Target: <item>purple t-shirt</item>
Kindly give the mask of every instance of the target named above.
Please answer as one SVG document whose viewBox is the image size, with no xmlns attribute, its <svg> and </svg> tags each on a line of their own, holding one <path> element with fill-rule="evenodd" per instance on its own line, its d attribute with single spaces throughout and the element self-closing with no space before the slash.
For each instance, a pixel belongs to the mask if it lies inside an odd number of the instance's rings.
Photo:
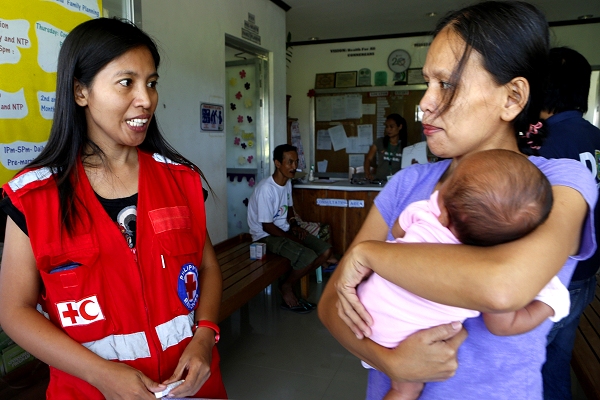
<svg viewBox="0 0 600 400">
<path fill-rule="evenodd" d="M 549 319 L 530 332 L 520 335 L 504 337 L 496 336 L 489 332 L 481 317 L 467 319 L 464 323 L 469 335 L 460 348 L 458 354 L 459 366 L 454 377 L 442 382 L 427 383 L 420 399 L 455 399 L 459 400 L 476 399 L 494 399 L 529 400 L 542 399 L 542 385 L 541 368 L 545 360 L 546 337 L 553 323 Z M 589 258 L 596 248 L 593 226 L 593 213 L 589 211 L 594 209 L 598 193 L 595 183 L 588 170 L 575 160 L 560 159 L 548 160 L 541 157 L 528 157 L 546 175 L 552 185 L 568 186 L 578 191 L 588 204 L 589 208 L 582 233 L 580 250 L 578 254 L 568 259 L 558 275 L 561 282 L 567 286 L 578 260 Z M 394 175 L 375 200 L 375 205 L 390 228 L 397 220 L 400 213 L 412 202 L 429 198 L 441 176 L 450 164 L 450 159 L 431 164 L 415 165 Z M 370 370 L 367 396 L 369 400 L 380 399 L 388 392 L 390 383 L 389 379 L 379 371 Z M 391 231 L 388 235 L 388 240 L 392 240 Z"/>
</svg>

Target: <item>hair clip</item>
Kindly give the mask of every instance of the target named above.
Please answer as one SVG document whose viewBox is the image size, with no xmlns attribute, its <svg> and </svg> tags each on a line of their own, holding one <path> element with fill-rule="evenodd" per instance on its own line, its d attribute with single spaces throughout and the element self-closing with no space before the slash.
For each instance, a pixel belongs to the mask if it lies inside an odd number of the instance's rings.
<svg viewBox="0 0 600 400">
<path fill-rule="evenodd" d="M 543 124 L 541 124 L 543 123 L 538 121 L 534 126 L 534 124 L 530 124 L 529 129 L 526 134 L 526 137 L 528 138 L 531 136 L 529 135 L 534 135 L 538 134 L 538 130 L 542 128 Z"/>
</svg>

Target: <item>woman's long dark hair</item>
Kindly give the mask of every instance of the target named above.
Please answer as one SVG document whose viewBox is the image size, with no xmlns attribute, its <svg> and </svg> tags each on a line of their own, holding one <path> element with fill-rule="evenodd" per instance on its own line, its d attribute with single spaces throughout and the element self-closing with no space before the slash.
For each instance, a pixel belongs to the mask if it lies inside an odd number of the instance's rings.
<svg viewBox="0 0 600 400">
<path fill-rule="evenodd" d="M 104 155 L 100 148 L 88 138 L 88 130 L 84 108 L 77 105 L 74 96 L 74 85 L 75 79 L 85 87 L 90 87 L 99 71 L 109 63 L 130 50 L 140 47 L 145 47 L 150 51 L 157 70 L 160 63 L 160 56 L 156 45 L 150 37 L 132 23 L 117 19 L 100 18 L 84 22 L 73 29 L 66 38 L 60 50 L 57 69 L 56 100 L 52 126 L 48 142 L 40 154 L 25 168 L 50 167 L 57 182 L 60 204 L 61 219 L 70 233 L 78 214 L 74 190 L 77 174 L 76 164 L 79 156 L 99 155 L 102 159 Z M 199 169 L 167 143 L 160 132 L 154 115 L 149 124 L 145 139 L 139 146 L 141 150 L 158 153 L 178 163 L 186 165 L 197 171 L 203 176 Z"/>
<path fill-rule="evenodd" d="M 484 68 L 488 71 L 499 85 L 504 85 L 516 77 L 524 77 L 530 84 L 529 98 L 524 108 L 513 122 L 519 145 L 523 151 L 531 149 L 532 144 L 524 135 L 529 129 L 529 125 L 538 123 L 542 109 L 545 87 L 548 73 L 549 41 L 548 23 L 543 13 L 531 4 L 519 1 L 484 1 L 451 13 L 439 21 L 434 31 L 434 37 L 448 26 L 463 39 L 466 44 L 463 54 L 451 77 L 451 88 L 439 113 L 445 112 L 452 102 L 471 51 L 474 50 L 481 54 Z M 533 145 L 540 145 L 545 133 L 541 132 L 535 136 Z"/>
</svg>

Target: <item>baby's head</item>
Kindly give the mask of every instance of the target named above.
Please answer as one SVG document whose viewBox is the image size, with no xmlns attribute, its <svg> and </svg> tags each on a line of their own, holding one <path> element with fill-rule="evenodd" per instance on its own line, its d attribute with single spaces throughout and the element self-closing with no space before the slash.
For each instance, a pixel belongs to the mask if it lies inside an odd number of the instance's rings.
<svg viewBox="0 0 600 400">
<path fill-rule="evenodd" d="M 546 220 L 551 209 L 553 200 L 551 185 L 542 172 L 523 155 L 512 151 L 495 149 L 483 151 L 467 155 L 460 160 L 456 168 L 442 186 L 439 195 L 441 207 L 446 209 L 449 221 L 448 227 L 462 243 L 483 246 L 495 245 L 517 239 L 529 233 Z"/>
</svg>

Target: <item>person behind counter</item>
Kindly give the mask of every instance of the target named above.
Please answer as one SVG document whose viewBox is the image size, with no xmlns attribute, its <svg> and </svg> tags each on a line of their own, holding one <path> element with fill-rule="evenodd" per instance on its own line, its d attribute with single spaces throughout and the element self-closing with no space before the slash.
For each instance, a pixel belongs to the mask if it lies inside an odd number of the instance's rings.
<svg viewBox="0 0 600 400">
<path fill-rule="evenodd" d="M 401 213 L 397 223 L 392 226 L 392 234 L 396 239 L 391 243 L 462 243 L 481 246 L 497 245 L 525 236 L 546 220 L 552 205 L 552 189 L 546 177 L 523 155 L 512 151 L 496 149 L 477 152 L 464 157 L 449 177 L 429 199 L 412 203 Z M 400 341 L 416 331 L 434 326 L 475 317 L 481 315 L 478 311 L 436 303 L 414 295 L 374 273 L 358 287 L 358 296 L 373 319 L 371 340 L 388 348 L 396 348 Z M 547 318 L 554 322 L 559 321 L 569 313 L 569 292 L 556 276 L 542 290 L 531 303 L 517 311 L 502 313 L 486 313 L 483 317 L 487 328 L 494 334 L 503 336 L 520 334 L 535 328 Z M 384 399 L 416 399 L 422 390 L 423 383 L 393 381 L 391 390 Z"/>
<path fill-rule="evenodd" d="M 280 287 L 283 300 L 281 308 L 297 313 L 302 314 L 313 311 L 317 306 L 303 299 L 298 299 L 293 290 L 294 286 L 301 278 L 322 265 L 328 266 L 337 260 L 332 259 L 332 250 L 330 244 L 310 234 L 304 229 L 300 227 L 294 213 L 291 181 L 295 176 L 298 163 L 297 147 L 287 144 L 283 144 L 276 147 L 273 153 L 275 168 L 273 175 L 263 179 L 256 185 L 248 203 L 247 221 L 253 241 L 259 241 L 266 244 L 268 252 L 283 256 L 291 261 L 291 268 Z"/>
<path fill-rule="evenodd" d="M 154 114 L 158 102 L 157 81 L 160 56 L 153 40 L 133 24 L 116 19 L 98 18 L 80 24 L 69 33 L 60 50 L 57 70 L 56 107 L 49 139 L 42 153 L 4 187 L 3 209 L 9 214 L 0 277 L 0 323 L 8 335 L 18 344 L 51 367 L 47 399 L 155 399 L 155 393 L 165 391 L 167 384 L 186 379 L 169 394 L 176 397 L 226 398 L 216 347 L 219 330 L 217 322 L 222 288 L 221 271 L 207 232 L 200 169 L 171 148 L 161 135 Z M 48 317 L 35 310 L 39 300 Z"/>
<path fill-rule="evenodd" d="M 400 114 L 394 113 L 387 116 L 385 123 L 385 136 L 376 139 L 375 143 L 371 146 L 366 156 L 364 165 L 365 177 L 370 180 L 376 179 L 384 182 L 390 176 L 400 170 L 401 164 L 402 150 L 407 144 L 407 128 L 406 121 Z M 376 163 L 375 174 L 371 173 L 371 165 L 374 158 Z"/>
<path fill-rule="evenodd" d="M 567 286 L 576 264 L 594 253 L 593 211 L 598 194 L 596 185 L 588 170 L 576 160 L 528 157 L 546 175 L 552 186 L 554 202 L 548 220 L 523 238 L 495 246 L 483 247 L 460 244 L 402 243 L 391 244 L 385 242 L 400 213 L 412 202 L 427 199 L 448 178 L 464 156 L 481 150 L 502 149 L 518 152 L 530 146 L 540 146 L 541 132 L 527 136 L 530 128 L 539 122 L 548 68 L 549 32 L 546 17 L 534 5 L 521 1 L 485 1 L 476 3 L 446 15 L 436 26 L 423 69 L 423 75 L 428 87 L 420 103 L 424 132 L 430 152 L 444 159 L 435 163 L 410 166 L 395 174 L 378 195 L 364 223 L 327 284 L 318 306 L 319 318 L 342 345 L 377 369 L 368 371 L 367 399 L 380 399 L 390 390 L 390 379 L 400 381 L 427 382 L 419 399 L 519 399 L 542 400 L 542 368 L 546 352 L 546 336 L 553 323 L 548 320 L 529 332 L 514 336 L 495 336 L 489 332 L 481 316 L 464 320 L 464 330 L 458 321 L 419 331 L 409 336 L 394 349 L 387 349 L 370 340 L 372 319 L 356 295 L 356 287 L 372 272 L 419 296 L 439 303 L 486 312 L 514 311 L 526 306 L 555 275 Z"/>
</svg>

